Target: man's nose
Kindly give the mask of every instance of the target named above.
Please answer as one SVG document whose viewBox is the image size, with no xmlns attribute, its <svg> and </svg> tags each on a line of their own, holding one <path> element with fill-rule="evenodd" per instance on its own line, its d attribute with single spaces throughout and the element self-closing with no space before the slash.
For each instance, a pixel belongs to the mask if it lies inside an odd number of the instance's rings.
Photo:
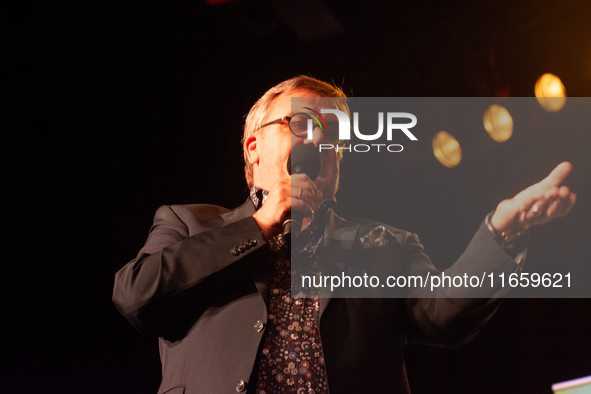
<svg viewBox="0 0 591 394">
<path fill-rule="evenodd" d="M 302 142 L 305 144 L 313 144 L 314 146 L 318 146 L 321 144 L 326 143 L 323 132 L 319 126 L 315 126 L 313 130 L 311 139 L 309 139 L 307 135 L 306 139 Z"/>
</svg>

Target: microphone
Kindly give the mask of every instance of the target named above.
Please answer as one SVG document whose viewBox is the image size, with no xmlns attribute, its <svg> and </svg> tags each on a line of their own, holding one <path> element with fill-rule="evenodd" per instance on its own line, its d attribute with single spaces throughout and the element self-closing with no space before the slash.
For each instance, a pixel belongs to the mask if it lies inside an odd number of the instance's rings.
<svg viewBox="0 0 591 394">
<path fill-rule="evenodd" d="M 309 144 L 299 144 L 293 148 L 288 159 L 287 166 L 287 170 L 290 175 L 295 174 L 306 174 L 312 180 L 316 179 L 320 173 L 321 165 L 320 155 L 316 146 Z M 283 224 L 283 235 L 293 234 L 296 238 L 301 229 L 303 220 L 303 215 L 300 211 L 295 211 L 287 215 Z"/>
</svg>

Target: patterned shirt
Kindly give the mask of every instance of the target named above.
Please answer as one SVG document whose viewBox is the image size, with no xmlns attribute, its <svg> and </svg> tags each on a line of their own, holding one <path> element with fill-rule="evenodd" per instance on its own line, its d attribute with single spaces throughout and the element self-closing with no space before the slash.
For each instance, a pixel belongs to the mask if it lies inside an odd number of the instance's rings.
<svg viewBox="0 0 591 394">
<path fill-rule="evenodd" d="M 307 295 L 299 292 L 292 299 L 292 257 L 297 260 L 294 266 L 294 277 L 303 274 L 321 275 L 320 263 L 323 253 L 325 219 L 329 208 L 334 206 L 334 201 L 326 200 L 316 210 L 314 219 L 302 229 L 298 237 L 298 242 L 294 249 L 290 251 L 281 233 L 269 241 L 274 258 L 270 275 L 270 291 L 267 328 L 258 356 L 249 393 L 264 394 L 290 393 L 297 394 L 328 394 L 328 386 L 319 327 L 320 316 L 319 293 L 313 293 L 309 289 Z M 364 249 L 383 247 L 396 242 L 395 237 L 384 225 L 378 225 L 362 237 L 358 239 Z M 501 245 L 519 265 L 525 256 L 527 237 L 520 237 L 516 243 Z M 251 188 L 251 198 L 257 210 L 263 205 L 268 195 L 267 191 L 255 187 Z"/>
<path fill-rule="evenodd" d="M 328 390 L 319 325 L 320 316 L 319 295 L 309 293 L 306 298 L 292 298 L 291 289 L 291 253 L 281 233 L 269 241 L 274 257 L 270 278 L 270 291 L 267 328 L 259 355 L 255 373 L 256 381 L 254 392 L 258 394 L 275 394 L 282 393 L 305 394 L 327 394 Z M 307 244 L 313 247 L 304 248 L 312 262 L 312 266 L 319 264 L 321 254 L 324 224 L 321 219 L 331 205 L 323 203 L 317 212 L 314 220 L 304 228 L 300 234 L 304 239 L 313 241 Z M 251 191 L 251 197 L 257 209 L 263 205 L 268 195 L 267 191 L 253 187 Z"/>
</svg>

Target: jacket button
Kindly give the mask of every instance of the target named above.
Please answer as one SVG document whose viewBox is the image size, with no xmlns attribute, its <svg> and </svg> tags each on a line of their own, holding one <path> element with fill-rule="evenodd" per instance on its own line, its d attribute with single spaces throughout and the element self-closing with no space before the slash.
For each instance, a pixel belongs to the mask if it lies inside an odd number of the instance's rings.
<svg viewBox="0 0 591 394">
<path fill-rule="evenodd" d="M 245 390 L 246 386 L 245 382 L 242 380 L 240 380 L 237 385 L 236 388 L 236 390 L 237 392 L 241 392 Z"/>
<path fill-rule="evenodd" d="M 239 253 L 240 253 L 236 247 L 235 247 L 231 249 L 230 252 L 232 254 L 235 256 L 239 255 Z"/>
<path fill-rule="evenodd" d="M 264 327 L 264 323 L 260 322 L 262 321 L 257 321 L 254 326 L 254 328 L 256 332 L 260 332 L 262 331 Z"/>
<path fill-rule="evenodd" d="M 257 242 L 254 238 L 253 240 L 251 240 L 249 241 L 249 245 L 252 247 L 256 246 Z"/>
<path fill-rule="evenodd" d="M 251 248 L 250 242 L 249 244 L 248 242 L 242 245 L 246 250 L 247 250 Z"/>
<path fill-rule="evenodd" d="M 240 253 L 246 252 L 245 251 L 246 249 L 244 245 L 240 245 L 242 246 L 238 246 L 237 248 Z"/>
</svg>

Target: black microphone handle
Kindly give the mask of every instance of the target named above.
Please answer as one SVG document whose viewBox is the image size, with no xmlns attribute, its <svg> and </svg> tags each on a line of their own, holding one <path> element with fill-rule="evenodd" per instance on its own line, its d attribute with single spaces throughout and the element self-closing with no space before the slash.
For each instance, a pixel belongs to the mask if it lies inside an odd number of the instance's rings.
<svg viewBox="0 0 591 394">
<path fill-rule="evenodd" d="M 284 220 L 283 227 L 283 233 L 284 237 L 290 234 L 294 237 L 297 237 L 300 231 L 302 226 L 303 218 L 304 217 L 302 213 L 298 211 L 292 211 L 286 215 Z M 292 225 L 293 222 L 293 227 Z"/>
<path fill-rule="evenodd" d="M 295 174 L 306 174 L 310 179 L 314 179 L 319 175 L 321 168 L 321 161 L 320 156 L 315 146 L 311 145 L 300 144 L 295 146 L 290 153 L 287 165 L 287 171 L 290 175 Z M 296 238 L 301 230 L 304 214 L 298 211 L 293 211 L 286 215 L 283 225 L 283 236 L 290 240 L 290 234 Z"/>
</svg>

